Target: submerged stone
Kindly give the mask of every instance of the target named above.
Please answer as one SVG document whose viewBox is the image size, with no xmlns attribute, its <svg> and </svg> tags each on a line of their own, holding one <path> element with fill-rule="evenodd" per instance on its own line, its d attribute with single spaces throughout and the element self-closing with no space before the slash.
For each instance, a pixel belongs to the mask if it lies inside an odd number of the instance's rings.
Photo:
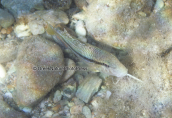
<svg viewBox="0 0 172 118">
<path fill-rule="evenodd" d="M 53 102 L 56 103 L 61 100 L 62 96 L 61 92 L 58 90 L 57 90 L 54 95 Z"/>
<path fill-rule="evenodd" d="M 70 99 L 75 95 L 76 91 L 76 82 L 72 79 L 68 80 L 64 85 L 63 90 L 63 99 Z"/>
<path fill-rule="evenodd" d="M 57 66 L 58 67 L 63 67 L 64 65 L 64 60 L 62 51 L 60 47 L 54 43 L 37 36 L 35 36 L 25 40 L 21 45 L 18 54 L 16 64 L 17 75 L 16 92 L 14 92 L 14 96 L 15 100 L 19 106 L 26 106 L 31 107 L 34 105 L 50 91 L 59 81 L 61 76 L 62 76 L 63 72 L 62 70 L 55 70 Z"/>
<path fill-rule="evenodd" d="M 1 4 L 11 12 L 12 12 L 15 17 L 19 16 L 17 15 L 22 15 L 30 12 L 31 9 L 34 8 L 35 5 L 42 3 L 42 0 L 32 0 L 34 1 L 30 0 L 11 0 L 13 1 L 9 0 L 1 0 Z"/>
<path fill-rule="evenodd" d="M 0 9 L 0 25 L 4 28 L 6 28 L 10 26 L 14 23 L 14 18 L 11 14 L 4 10 Z"/>
<path fill-rule="evenodd" d="M 72 0 L 43 0 L 44 2 L 45 7 L 48 9 L 63 9 L 61 10 L 69 9 L 70 6 L 72 2 Z"/>
<path fill-rule="evenodd" d="M 90 76 L 87 76 L 83 82 L 79 86 L 77 91 L 76 94 L 77 97 L 82 100 L 86 103 L 88 103 L 93 95 L 97 92 L 102 82 L 102 78 L 101 80 L 99 77 L 92 75 L 88 75 Z"/>
<path fill-rule="evenodd" d="M 87 106 L 84 106 L 82 110 L 82 112 L 85 116 L 87 118 L 92 118 L 91 111 Z"/>
</svg>

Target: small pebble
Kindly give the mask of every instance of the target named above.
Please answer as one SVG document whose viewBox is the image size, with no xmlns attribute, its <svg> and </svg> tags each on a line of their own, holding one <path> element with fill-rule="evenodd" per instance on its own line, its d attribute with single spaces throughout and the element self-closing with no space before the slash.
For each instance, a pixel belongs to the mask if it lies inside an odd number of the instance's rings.
<svg viewBox="0 0 172 118">
<path fill-rule="evenodd" d="M 48 107 L 51 107 L 52 105 L 53 104 L 48 104 Z"/>
<path fill-rule="evenodd" d="M 36 116 L 32 116 L 32 118 L 38 118 Z"/>
<path fill-rule="evenodd" d="M 12 29 L 14 28 L 10 27 L 8 29 L 7 27 L 6 33 L 9 34 L 14 30 Z"/>
<path fill-rule="evenodd" d="M 78 98 L 74 98 L 73 100 L 74 100 L 75 105 L 79 105 L 84 106 L 86 104 Z"/>
<path fill-rule="evenodd" d="M 70 109 L 70 113 L 73 114 L 80 114 L 82 111 L 82 106 L 78 105 L 74 106 L 73 105 Z"/>
<path fill-rule="evenodd" d="M 97 99 L 95 99 L 91 101 L 91 103 L 96 110 L 99 106 Z"/>
<path fill-rule="evenodd" d="M 28 25 L 22 24 L 17 25 L 14 29 L 14 31 L 17 36 L 17 37 L 21 37 L 30 36 L 31 34 L 30 30 Z"/>
<path fill-rule="evenodd" d="M 68 104 L 68 101 L 66 100 L 62 100 L 59 102 L 61 106 L 64 106 Z"/>
<path fill-rule="evenodd" d="M 3 39 L 7 38 L 6 37 L 6 35 L 4 34 L 0 34 L 0 38 Z"/>
<path fill-rule="evenodd" d="M 69 113 L 69 109 L 70 110 L 68 106 L 65 106 L 64 109 L 64 113 Z"/>
<path fill-rule="evenodd" d="M 87 4 L 87 0 L 74 0 L 74 1 L 76 5 L 79 9 L 83 9 L 83 7 L 86 7 L 88 3 Z"/>
<path fill-rule="evenodd" d="M 45 106 L 45 104 L 43 100 L 40 105 L 40 108 L 44 108 Z"/>
<path fill-rule="evenodd" d="M 31 32 L 33 35 L 43 34 L 45 31 L 44 27 L 42 22 L 35 20 L 34 21 L 30 21 L 28 24 Z"/>
<path fill-rule="evenodd" d="M 11 38 L 12 37 L 9 33 L 7 36 L 7 38 Z"/>
<path fill-rule="evenodd" d="M 75 26 L 75 32 L 76 32 L 78 36 L 86 36 L 86 30 L 84 26 L 84 22 L 80 20 L 78 21 L 77 22 Z"/>
<path fill-rule="evenodd" d="M 27 107 L 25 107 L 21 110 L 24 111 L 26 113 L 30 113 L 32 109 Z"/>
<path fill-rule="evenodd" d="M 87 106 L 84 106 L 82 110 L 82 112 L 85 116 L 87 118 L 92 118 L 91 111 Z"/>
<path fill-rule="evenodd" d="M 2 9 L 0 9 L 0 25 L 5 28 L 6 28 L 10 26 L 14 23 L 14 17 L 8 12 Z"/>
<path fill-rule="evenodd" d="M 52 118 L 60 118 L 59 115 L 59 113 L 54 113 L 56 114 L 53 114 Z"/>
<path fill-rule="evenodd" d="M 69 102 L 68 105 L 70 107 L 74 106 L 75 105 L 74 102 Z"/>
<path fill-rule="evenodd" d="M 61 107 L 61 105 L 57 104 L 59 105 L 54 106 L 52 109 L 52 110 L 57 112 L 57 110 L 58 112 Z"/>
<path fill-rule="evenodd" d="M 38 118 L 36 116 L 32 116 L 32 118 Z"/>
<path fill-rule="evenodd" d="M 1 31 L 2 34 L 6 34 L 7 32 L 5 28 L 4 27 Z"/>
<path fill-rule="evenodd" d="M 155 3 L 154 11 L 155 13 L 161 10 L 164 6 L 164 1 L 162 0 L 156 0 L 156 5 Z"/>
<path fill-rule="evenodd" d="M 143 17 L 146 17 L 146 13 L 145 13 L 141 11 L 137 13 L 139 14 L 139 15 Z"/>
<path fill-rule="evenodd" d="M 53 102 L 56 103 L 61 100 L 62 96 L 60 91 L 58 90 L 57 90 L 54 95 Z"/>
<path fill-rule="evenodd" d="M 51 111 L 46 111 L 45 115 L 43 116 L 46 117 L 51 118 L 51 117 L 53 114 L 53 112 Z"/>
<path fill-rule="evenodd" d="M 7 98 L 12 98 L 12 94 L 9 92 L 6 93 L 2 96 L 6 99 Z"/>
<path fill-rule="evenodd" d="M 75 95 L 76 91 L 76 82 L 72 79 L 71 79 L 68 81 L 72 80 L 71 83 L 68 84 L 70 85 L 64 86 L 63 91 L 63 97 L 67 98 L 65 99 L 70 99 Z"/>
<path fill-rule="evenodd" d="M 109 91 L 107 91 L 106 94 L 106 99 L 108 100 L 110 97 L 112 93 Z"/>
<path fill-rule="evenodd" d="M 2 64 L 0 64 L 0 79 L 4 78 L 6 75 L 6 71 Z M 0 80 L 0 82 L 1 82 L 1 81 Z"/>
</svg>

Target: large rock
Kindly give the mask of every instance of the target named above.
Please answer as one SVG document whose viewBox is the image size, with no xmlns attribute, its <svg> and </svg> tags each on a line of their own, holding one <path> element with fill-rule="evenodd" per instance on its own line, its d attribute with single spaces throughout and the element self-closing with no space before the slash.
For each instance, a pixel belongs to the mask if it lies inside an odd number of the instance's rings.
<svg viewBox="0 0 172 118">
<path fill-rule="evenodd" d="M 5 28 L 9 27 L 10 26 L 14 23 L 14 18 L 11 14 L 4 10 L 0 9 L 0 25 Z"/>
<path fill-rule="evenodd" d="M 23 15 L 21 14 L 30 13 L 28 12 L 38 4 L 42 3 L 42 0 L 32 0 L 34 1 L 30 0 L 11 0 L 13 1 L 9 0 L 1 0 L 1 4 L 6 8 L 12 12 L 15 17 L 18 15 Z"/>
<path fill-rule="evenodd" d="M 17 79 L 16 92 L 13 93 L 15 100 L 19 106 L 27 106 L 29 107 L 34 105 L 50 91 L 59 81 L 63 73 L 63 70 L 51 70 L 56 68 L 54 67 L 63 67 L 64 65 L 64 59 L 62 51 L 60 47 L 54 43 L 37 36 L 33 37 L 25 40 L 21 45 L 18 54 L 16 64 L 17 75 Z"/>
</svg>

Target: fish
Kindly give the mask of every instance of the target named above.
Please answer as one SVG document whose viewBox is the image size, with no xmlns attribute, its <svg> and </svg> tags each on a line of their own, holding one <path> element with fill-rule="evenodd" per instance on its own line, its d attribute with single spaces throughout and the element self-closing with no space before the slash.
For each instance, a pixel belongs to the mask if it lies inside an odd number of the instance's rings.
<svg viewBox="0 0 172 118">
<path fill-rule="evenodd" d="M 68 47 L 81 59 L 83 60 L 83 62 L 90 65 L 91 64 L 97 72 L 101 72 L 106 74 L 118 77 L 122 77 L 127 76 L 131 77 L 139 81 L 141 81 L 141 80 L 129 74 L 128 73 L 128 69 L 118 60 L 116 56 L 111 53 L 101 49 L 101 48 L 94 46 L 88 43 L 83 42 L 79 40 L 75 37 L 69 33 L 69 29 L 62 27 L 55 28 L 49 24 L 48 25 L 46 29 L 46 30 L 48 34 L 57 36 L 58 40 L 59 39 Z"/>
</svg>

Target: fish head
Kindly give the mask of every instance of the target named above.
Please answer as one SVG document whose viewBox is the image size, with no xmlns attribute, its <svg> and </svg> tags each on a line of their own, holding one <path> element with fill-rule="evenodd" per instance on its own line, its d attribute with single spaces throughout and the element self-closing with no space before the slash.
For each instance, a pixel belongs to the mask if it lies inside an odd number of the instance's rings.
<svg viewBox="0 0 172 118">
<path fill-rule="evenodd" d="M 108 62 L 107 60 L 106 63 L 104 63 L 100 66 L 98 68 L 99 71 L 104 73 L 110 75 L 118 77 L 123 77 L 127 75 L 128 73 L 128 69 L 121 63 L 117 60 L 112 60 Z"/>
</svg>

